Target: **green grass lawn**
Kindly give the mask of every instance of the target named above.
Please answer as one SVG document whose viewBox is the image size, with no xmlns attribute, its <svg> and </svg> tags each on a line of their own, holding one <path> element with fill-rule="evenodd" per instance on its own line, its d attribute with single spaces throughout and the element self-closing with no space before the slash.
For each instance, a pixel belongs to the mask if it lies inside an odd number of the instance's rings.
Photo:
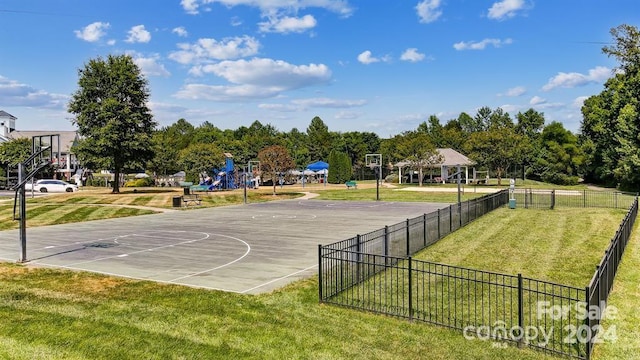
<svg viewBox="0 0 640 360">
<path fill-rule="evenodd" d="M 268 295 L 255 296 L 194 289 L 186 287 L 120 279 L 92 274 L 0 264 L 0 358 L 23 359 L 491 359 L 552 359 L 537 352 L 515 348 L 497 349 L 488 341 L 466 341 L 459 333 L 442 328 L 318 304 L 316 283 L 314 279 L 303 281 Z"/>
<path fill-rule="evenodd" d="M 181 192 L 168 190 L 144 190 L 136 193 L 131 190 L 118 194 L 112 194 L 105 191 L 90 191 L 67 194 L 60 194 L 31 198 L 27 195 L 27 227 L 42 226 L 113 218 L 144 215 L 156 213 L 166 208 L 172 208 L 172 200 L 174 196 L 181 196 Z M 240 190 L 232 192 L 201 194 L 202 201 L 200 206 L 193 206 L 186 208 L 178 208 L 178 210 L 187 210 L 205 207 L 216 207 L 230 205 L 242 204 L 244 200 L 243 194 Z M 14 220 L 14 207 L 12 199 L 0 203 L 0 231 L 19 228 L 19 222 Z M 274 196 L 266 192 L 253 192 L 248 194 L 248 201 L 252 203 L 294 198 L 302 195 L 294 192 L 282 192 Z M 149 208 L 136 208 L 132 206 L 140 206 Z"/>
<path fill-rule="evenodd" d="M 402 191 L 382 187 L 378 190 L 381 201 L 418 202 L 431 202 L 454 203 L 458 201 L 457 192 L 432 192 Z M 343 190 L 345 189 L 323 190 L 319 190 L 315 189 L 314 192 L 320 195 L 314 199 L 325 200 L 338 200 L 361 201 L 376 201 L 376 188 L 358 188 L 360 189 Z M 473 189 L 467 188 L 461 196 L 461 200 L 464 201 L 482 196 L 487 194 L 481 193 L 474 193 Z"/>
<path fill-rule="evenodd" d="M 561 208 L 555 210 L 517 209 L 500 208 L 478 219 L 469 225 L 458 230 L 413 257 L 417 259 L 514 275 L 521 273 L 523 276 L 576 287 L 586 287 L 608 244 L 618 228 L 627 211 L 619 209 Z"/>
<path fill-rule="evenodd" d="M 466 340 L 459 331 L 326 305 L 318 304 L 317 279 L 300 281 L 270 294 L 253 296 L 123 279 L 95 274 L 0 263 L 0 358 L 19 359 L 355 359 L 552 359 L 556 358 L 537 351 L 498 344 L 490 341 Z M 499 209 L 461 229 L 417 256 L 422 259 L 536 277 L 584 287 L 620 221 L 625 211 L 588 209 L 522 210 Z M 619 270 L 609 304 L 618 308 L 618 316 L 604 321 L 604 327 L 617 329 L 618 341 L 596 345 L 593 359 L 639 359 L 640 337 L 638 308 L 640 304 L 640 238 L 637 224 Z M 52 207 L 50 202 L 29 204 L 32 220 L 49 217 L 53 223 L 56 211 L 69 211 L 72 218 L 81 221 L 92 215 L 81 213 L 95 201 L 108 201 L 94 198 L 78 200 L 71 196 Z M 138 194 L 132 198 L 113 201 L 152 205 L 155 194 Z M 350 196 L 375 196 L 375 189 L 342 191 Z M 1 207 L 2 225 L 13 212 Z M 423 193 L 399 192 L 403 196 L 414 198 Z"/>
</svg>

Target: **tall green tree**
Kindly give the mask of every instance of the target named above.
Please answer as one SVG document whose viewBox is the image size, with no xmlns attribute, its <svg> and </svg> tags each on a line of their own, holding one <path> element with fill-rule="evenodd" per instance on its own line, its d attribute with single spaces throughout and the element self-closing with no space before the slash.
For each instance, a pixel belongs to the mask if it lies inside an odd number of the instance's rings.
<svg viewBox="0 0 640 360">
<path fill-rule="evenodd" d="M 505 175 L 508 168 L 512 165 L 521 163 L 525 149 L 524 145 L 524 137 L 516 133 L 513 128 L 507 126 L 494 128 L 490 130 L 478 132 L 471 134 L 468 145 L 470 157 L 481 165 L 485 166 L 494 171 L 498 180 L 498 185 L 501 185 L 501 180 Z"/>
<path fill-rule="evenodd" d="M 411 169 L 419 171 L 419 186 L 423 186 L 423 170 L 441 162 L 439 155 L 434 145 L 432 144 L 428 135 L 422 132 L 413 131 L 405 133 L 397 139 L 397 148 L 398 156 L 408 163 Z"/>
<path fill-rule="evenodd" d="M 464 146 L 467 140 L 468 136 L 463 130 L 458 120 L 452 118 L 442 129 L 442 139 L 441 143 L 435 144 L 437 148 L 450 148 L 454 149 L 458 151 L 463 151 Z"/>
<path fill-rule="evenodd" d="M 14 166 L 23 161 L 27 159 L 32 153 L 32 142 L 27 138 L 20 138 L 16 139 L 12 139 L 8 141 L 0 143 L 0 164 L 2 164 L 4 169 L 7 166 Z"/>
<path fill-rule="evenodd" d="M 94 169 L 108 169 L 114 171 L 113 193 L 119 193 L 120 175 L 125 169 L 140 169 L 154 156 L 152 137 L 156 124 L 147 105 L 150 95 L 147 81 L 131 57 L 127 55 L 114 56 L 110 54 L 106 59 L 100 58 L 90 60 L 79 71 L 78 90 L 73 94 L 68 106 L 68 111 L 76 116 L 72 121 L 78 128 L 80 139 L 75 150 L 82 163 Z"/>
<path fill-rule="evenodd" d="M 328 157 L 329 171 L 328 175 L 327 180 L 330 183 L 336 184 L 343 183 L 351 179 L 352 173 L 352 165 L 351 160 L 348 154 L 340 151 L 332 150 Z"/>
<path fill-rule="evenodd" d="M 329 153 L 333 147 L 333 139 L 329 131 L 328 127 L 321 118 L 316 116 L 311 121 L 307 129 L 307 134 L 309 142 L 308 145 L 310 155 L 313 160 L 327 160 Z"/>
<path fill-rule="evenodd" d="M 467 134 L 467 135 L 476 132 L 482 131 L 484 126 L 481 118 L 476 117 L 476 118 L 472 117 L 468 114 L 466 112 L 462 112 L 457 119 L 463 132 Z"/>
<path fill-rule="evenodd" d="M 622 188 L 637 191 L 640 187 L 640 125 L 638 121 L 640 110 L 640 32 L 636 26 L 622 25 L 610 30 L 613 40 L 613 44 L 602 49 L 603 53 L 619 61 L 618 72 L 606 82 L 602 92 L 587 99 L 582 107 L 581 140 L 587 156 L 585 163 L 585 180 L 619 186 Z"/>
<path fill-rule="evenodd" d="M 276 195 L 276 187 L 279 181 L 280 176 L 284 176 L 286 172 L 294 169 L 295 165 L 293 160 L 288 151 L 284 146 L 278 145 L 272 145 L 261 150 L 258 154 L 258 158 L 260 162 L 260 169 L 265 180 L 271 180 L 273 184 L 273 195 Z"/>
<path fill-rule="evenodd" d="M 575 185 L 579 182 L 578 171 L 582 164 L 584 156 L 582 151 L 578 144 L 578 140 L 576 136 L 564 128 L 562 124 L 554 121 L 545 127 L 540 137 L 540 141 L 541 147 L 536 158 L 532 164 L 532 174 L 542 181 L 562 185 Z"/>
<path fill-rule="evenodd" d="M 312 162 L 309 152 L 308 144 L 309 140 L 307 135 L 296 128 L 292 128 L 289 132 L 284 135 L 286 146 L 292 156 L 294 163 L 297 168 L 304 168 L 308 164 Z"/>
<path fill-rule="evenodd" d="M 208 175 L 215 176 L 211 171 L 215 168 L 221 168 L 224 163 L 224 151 L 215 144 L 209 143 L 194 143 L 179 152 L 178 160 L 180 165 L 184 170 L 186 174 L 186 180 L 191 182 L 198 183 L 203 173 Z"/>
<path fill-rule="evenodd" d="M 531 108 L 524 113 L 520 112 L 516 115 L 517 122 L 516 127 L 516 133 L 523 136 L 526 141 L 524 145 L 525 147 L 523 154 L 523 158 L 522 163 L 523 167 L 522 177 L 526 179 L 527 167 L 531 166 L 540 153 L 542 146 L 540 139 L 542 131 L 544 127 L 545 119 L 544 114 Z"/>
</svg>

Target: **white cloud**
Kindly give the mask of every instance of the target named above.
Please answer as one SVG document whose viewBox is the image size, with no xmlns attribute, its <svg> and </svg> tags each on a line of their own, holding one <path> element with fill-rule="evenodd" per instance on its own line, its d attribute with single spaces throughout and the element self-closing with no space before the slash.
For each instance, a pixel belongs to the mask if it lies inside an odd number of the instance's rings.
<svg viewBox="0 0 640 360">
<path fill-rule="evenodd" d="M 311 108 L 347 108 L 358 107 L 366 105 L 367 101 L 362 99 L 358 100 L 345 100 L 326 98 L 311 98 L 309 99 L 305 99 L 293 100 L 292 103 L 298 105 L 302 106 L 305 108 L 313 107 Z"/>
<path fill-rule="evenodd" d="M 198 14 L 200 6 L 211 4 L 218 3 L 227 7 L 241 6 L 241 5 L 259 8 L 264 14 L 277 12 L 279 11 L 291 13 L 297 13 L 299 10 L 312 7 L 325 9 L 346 17 L 351 15 L 353 11 L 347 0 L 255 0 L 181 0 L 181 4 L 186 13 L 193 14 Z"/>
<path fill-rule="evenodd" d="M 515 16 L 517 11 L 522 10 L 525 6 L 524 0 L 503 0 L 494 3 L 488 11 L 488 18 L 498 20 L 502 20 L 506 18 L 510 18 Z"/>
<path fill-rule="evenodd" d="M 128 36 L 125 42 L 130 43 L 148 43 L 151 39 L 151 34 L 146 30 L 144 25 L 138 25 L 132 27 L 128 32 Z"/>
<path fill-rule="evenodd" d="M 109 23 L 99 22 L 95 22 L 88 25 L 81 30 L 75 30 L 74 32 L 77 38 L 81 39 L 88 42 L 95 42 L 99 41 L 102 37 L 106 35 L 106 30 L 109 29 L 110 25 Z"/>
<path fill-rule="evenodd" d="M 547 103 L 547 100 L 538 96 L 535 96 L 530 99 L 529 104 L 534 106 L 542 104 Z"/>
<path fill-rule="evenodd" d="M 574 99 L 574 101 L 572 103 L 572 107 L 577 108 L 583 108 L 581 107 L 585 104 L 583 103 L 591 96 L 581 96 Z"/>
<path fill-rule="evenodd" d="M 172 33 L 174 33 L 178 35 L 180 37 L 186 37 L 188 36 L 188 32 L 187 31 L 184 27 L 180 26 L 181 27 L 177 27 L 173 29 L 172 28 Z"/>
<path fill-rule="evenodd" d="M 107 44 L 111 46 L 112 46 L 116 44 L 116 40 L 115 39 L 111 39 L 107 41 Z"/>
<path fill-rule="evenodd" d="M 159 63 L 160 57 L 157 53 L 147 57 L 138 54 L 132 54 L 134 62 L 141 70 L 144 75 L 151 76 L 168 77 L 172 74 L 165 68 L 163 64 Z"/>
<path fill-rule="evenodd" d="M 259 103 L 258 108 L 267 110 L 271 111 L 284 112 L 296 112 L 301 110 L 299 106 L 296 106 L 288 104 L 260 104 Z"/>
<path fill-rule="evenodd" d="M 225 102 L 241 101 L 255 99 L 261 99 L 273 97 L 279 94 L 283 90 L 278 87 L 259 87 L 251 85 L 228 86 L 218 85 L 194 84 L 187 84 L 178 91 L 174 96 L 181 99 L 202 100 Z"/>
<path fill-rule="evenodd" d="M 510 104 L 505 104 L 499 106 L 504 112 L 512 114 L 518 112 L 521 107 L 522 106 Z"/>
<path fill-rule="evenodd" d="M 360 63 L 367 64 L 375 63 L 377 62 L 384 61 L 384 58 L 377 58 L 372 56 L 372 52 L 368 50 L 367 50 L 359 54 L 357 58 Z"/>
<path fill-rule="evenodd" d="M 417 62 L 421 61 L 425 59 L 425 55 L 421 53 L 418 52 L 416 48 L 408 48 L 408 49 L 404 51 L 400 58 L 400 59 L 404 61 Z"/>
<path fill-rule="evenodd" d="M 0 102 L 3 106 L 10 107 L 42 107 L 52 109 L 57 109 L 61 110 L 66 109 L 66 105 L 69 100 L 69 95 L 55 94 L 34 88 L 28 85 L 20 83 L 16 81 L 8 79 L 0 75 Z"/>
<path fill-rule="evenodd" d="M 516 86 L 516 87 L 508 89 L 506 93 L 502 94 L 499 94 L 499 96 L 517 97 L 522 95 L 526 93 L 526 88 L 522 86 Z"/>
<path fill-rule="evenodd" d="M 184 10 L 189 14 L 198 14 L 199 1 L 197 0 L 181 0 L 181 4 Z"/>
<path fill-rule="evenodd" d="M 221 77 L 234 84 L 249 84 L 259 86 L 276 87 L 288 90 L 327 82 L 331 76 L 331 72 L 327 66 L 323 64 L 294 65 L 281 60 L 275 60 L 263 58 L 255 58 L 250 60 L 224 61 L 215 64 L 205 65 L 202 69 L 203 73 L 209 73 Z"/>
<path fill-rule="evenodd" d="M 182 64 L 195 64 L 217 60 L 227 60 L 251 56 L 257 54 L 260 44 L 255 38 L 247 36 L 241 37 L 226 38 L 221 41 L 210 38 L 203 38 L 192 44 L 182 43 L 177 45 L 180 50 L 170 53 L 169 58 Z"/>
<path fill-rule="evenodd" d="M 484 50 L 487 46 L 491 45 L 496 48 L 500 48 L 504 45 L 508 45 L 512 43 L 512 39 L 508 38 L 503 40 L 487 38 L 479 42 L 458 42 L 453 45 L 454 49 L 461 51 L 462 50 Z"/>
<path fill-rule="evenodd" d="M 430 23 L 435 21 L 442 15 L 442 11 L 440 10 L 441 0 L 423 0 L 417 4 L 416 9 L 421 23 Z"/>
<path fill-rule="evenodd" d="M 175 96 L 179 98 L 198 99 L 204 99 L 218 101 L 232 101 L 244 99 L 254 99 L 274 97 L 285 91 L 326 83 L 331 79 L 331 72 L 327 66 L 322 64 L 295 65 L 279 60 L 259 58 L 249 60 L 223 61 L 219 63 L 200 66 L 199 71 L 203 74 L 212 74 L 228 81 L 231 85 L 219 85 L 189 84 L 182 88 Z"/>
<path fill-rule="evenodd" d="M 556 76 L 552 77 L 542 88 L 543 91 L 549 91 L 559 87 L 568 88 L 572 88 L 586 85 L 590 83 L 596 83 L 603 82 L 613 75 L 609 68 L 601 66 L 596 67 L 596 68 L 589 70 L 588 74 L 583 74 L 574 72 L 570 73 L 559 72 Z"/>
<path fill-rule="evenodd" d="M 372 57 L 372 55 L 371 51 L 367 50 L 357 56 L 358 61 L 364 64 L 369 64 L 377 62 L 381 61 L 380 60 L 374 57 Z"/>
<path fill-rule="evenodd" d="M 316 19 L 311 15 L 306 15 L 300 18 L 284 16 L 282 17 L 269 17 L 268 21 L 262 22 L 258 24 L 261 32 L 288 33 L 300 33 L 313 28 L 317 25 Z"/>
<path fill-rule="evenodd" d="M 363 114 L 359 112 L 345 111 L 341 111 L 337 113 L 336 113 L 334 117 L 335 119 L 344 120 L 352 120 L 357 119 Z"/>
</svg>

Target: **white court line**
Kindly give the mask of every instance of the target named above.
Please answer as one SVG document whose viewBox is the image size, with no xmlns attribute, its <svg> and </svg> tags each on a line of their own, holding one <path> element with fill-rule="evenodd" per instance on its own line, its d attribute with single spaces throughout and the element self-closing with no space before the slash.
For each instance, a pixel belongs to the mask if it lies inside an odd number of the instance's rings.
<svg viewBox="0 0 640 360">
<path fill-rule="evenodd" d="M 305 272 L 318 266 L 319 265 L 314 265 L 309 267 L 290 274 L 284 276 L 267 282 L 251 288 L 240 292 L 242 294 L 243 294 L 256 289 L 270 284 L 287 278 L 293 276 L 294 276 L 300 273 Z"/>
<path fill-rule="evenodd" d="M 305 201 L 299 201 L 298 204 L 305 207 L 314 208 L 327 208 L 346 209 L 369 208 L 384 207 L 388 207 L 393 204 L 395 204 L 394 202 L 376 203 L 371 205 L 359 204 L 351 204 L 344 206 L 348 202 L 342 203 L 337 203 L 319 204 L 313 203 L 315 204 L 310 204 Z"/>
<path fill-rule="evenodd" d="M 207 233 L 199 232 L 193 232 L 196 233 L 205 234 L 206 236 L 200 239 L 193 240 L 189 240 L 173 244 L 165 245 L 153 248 L 149 248 L 128 253 L 109 256 L 90 260 L 73 263 L 69 264 L 69 266 L 73 266 L 81 264 L 91 263 L 114 258 L 132 255 L 147 252 L 151 252 L 157 250 L 186 244 L 204 240 L 208 239 L 211 236 Z M 129 234 L 128 236 L 139 236 L 136 234 Z M 143 236 L 145 235 L 138 235 Z"/>
<path fill-rule="evenodd" d="M 232 261 L 214 268 L 209 269 L 188 275 L 169 280 L 169 282 L 173 282 L 205 273 L 217 270 L 233 264 L 241 260 L 245 257 L 250 253 L 251 249 L 250 245 L 246 242 L 240 239 L 226 235 L 214 234 L 218 236 L 225 237 L 241 242 L 245 244 L 247 248 L 246 252 L 240 257 Z"/>
</svg>

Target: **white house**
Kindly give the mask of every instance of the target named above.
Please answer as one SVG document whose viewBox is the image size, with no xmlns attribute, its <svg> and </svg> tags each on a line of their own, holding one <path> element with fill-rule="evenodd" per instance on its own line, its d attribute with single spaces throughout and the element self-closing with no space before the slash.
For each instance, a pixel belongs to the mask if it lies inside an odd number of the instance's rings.
<svg viewBox="0 0 640 360">
<path fill-rule="evenodd" d="M 0 110 L 0 143 L 5 142 L 9 140 L 8 134 L 15 130 L 15 122 L 17 119 L 16 117 L 8 113 L 3 110 Z"/>
</svg>

